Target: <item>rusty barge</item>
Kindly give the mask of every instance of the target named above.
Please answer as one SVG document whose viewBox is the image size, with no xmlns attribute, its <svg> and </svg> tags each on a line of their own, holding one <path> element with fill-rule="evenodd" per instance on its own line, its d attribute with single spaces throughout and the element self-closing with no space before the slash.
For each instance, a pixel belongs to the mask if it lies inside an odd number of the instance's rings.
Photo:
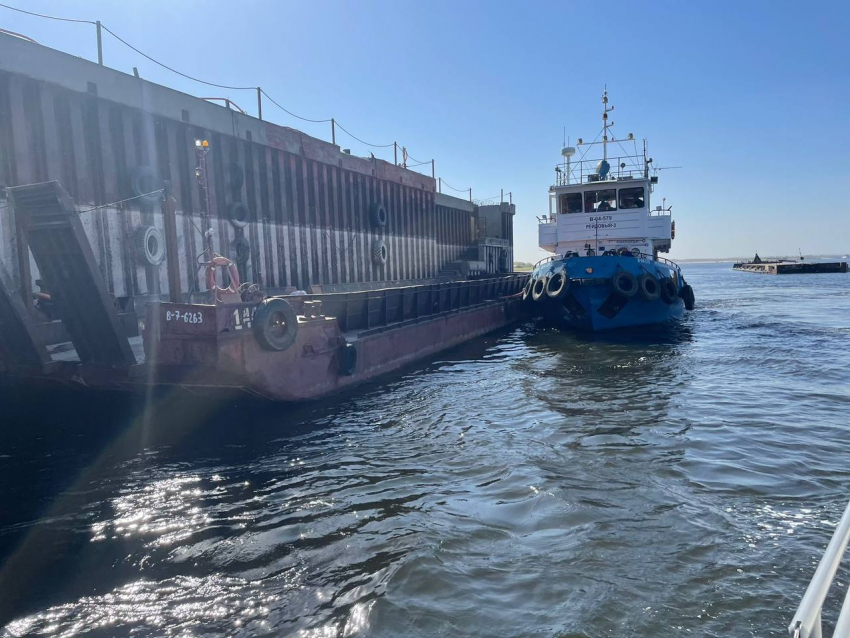
<svg viewBox="0 0 850 638">
<path fill-rule="evenodd" d="M 330 394 L 506 325 L 524 315 L 518 296 L 529 276 L 512 273 L 514 203 L 479 204 L 439 193 L 439 181 L 391 161 L 355 156 L 333 143 L 15 37 L 0 34 L 0 339 L 0 379 L 46 381 L 109 389 L 186 388 L 195 392 L 228 389 L 276 400 L 303 400 Z"/>
<path fill-rule="evenodd" d="M 806 262 L 802 259 L 798 261 L 794 260 L 762 260 L 757 253 L 752 261 L 744 262 L 737 262 L 733 264 L 733 270 L 766 274 L 810 274 L 843 273 L 848 273 L 848 262 Z"/>
</svg>

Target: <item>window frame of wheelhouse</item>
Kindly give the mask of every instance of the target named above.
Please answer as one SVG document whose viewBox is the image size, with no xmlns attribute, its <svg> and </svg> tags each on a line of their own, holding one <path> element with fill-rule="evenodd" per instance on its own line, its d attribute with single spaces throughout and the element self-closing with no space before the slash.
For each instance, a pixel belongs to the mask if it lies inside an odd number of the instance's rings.
<svg viewBox="0 0 850 638">
<path fill-rule="evenodd" d="M 649 210 L 650 181 L 641 180 L 630 180 L 621 182 L 619 181 L 588 183 L 570 186 L 581 186 L 581 190 L 557 193 L 558 208 L 558 214 L 590 214 L 600 212 L 614 212 L 626 210 Z M 636 191 L 641 190 L 642 203 L 638 205 L 630 205 L 624 206 L 623 191 Z M 597 194 L 614 191 L 614 196 L 601 200 Z M 593 194 L 593 201 L 588 201 L 588 194 Z M 599 207 L 604 200 L 608 208 Z M 578 197 L 578 207 L 576 208 L 576 197 Z M 631 195 L 631 201 L 634 201 L 634 195 Z M 588 209 L 589 204 L 594 207 Z M 596 188 L 586 188 L 590 186 Z"/>
<path fill-rule="evenodd" d="M 652 209 L 650 199 L 658 179 L 649 175 L 638 178 L 629 177 L 606 180 L 555 184 L 550 190 L 550 211 L 555 210 L 555 214 L 550 213 L 550 221 L 556 222 L 560 215 L 568 215 L 577 214 L 590 215 L 598 213 L 637 213 L 646 217 L 645 239 L 653 244 L 652 253 L 654 257 L 661 252 L 668 252 L 672 242 L 672 207 Z M 668 235 L 654 235 L 649 227 L 649 220 L 659 214 L 670 216 L 671 228 Z"/>
</svg>

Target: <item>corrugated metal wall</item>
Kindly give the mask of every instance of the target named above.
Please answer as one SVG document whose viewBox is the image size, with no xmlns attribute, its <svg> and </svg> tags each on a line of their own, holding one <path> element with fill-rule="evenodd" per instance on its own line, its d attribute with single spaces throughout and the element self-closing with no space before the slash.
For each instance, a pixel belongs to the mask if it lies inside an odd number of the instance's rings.
<svg viewBox="0 0 850 638">
<path fill-rule="evenodd" d="M 368 174 L 286 150 L 252 141 L 250 131 L 228 135 L 191 125 L 187 110 L 182 122 L 97 97 L 97 86 L 89 82 L 89 94 L 0 70 L 0 179 L 5 187 L 57 179 L 75 200 L 109 292 L 120 297 L 170 292 L 166 261 L 158 267 L 147 263 L 136 244 L 137 229 L 152 225 L 166 234 L 160 204 L 128 203 L 81 212 L 133 196 L 131 178 L 138 167 L 149 166 L 163 179 L 171 182 L 176 204 L 176 230 L 179 278 L 182 293 L 206 289 L 195 261 L 204 248 L 200 227 L 201 192 L 195 178 L 195 139 L 208 139 L 212 148 L 208 155 L 209 198 L 214 230 L 213 240 L 215 251 L 235 259 L 234 241 L 243 235 L 250 246 L 250 258 L 239 266 L 244 278 L 270 290 L 326 284 L 410 280 L 434 277 L 442 265 L 458 257 L 473 242 L 468 211 L 435 205 L 433 191 L 378 177 L 380 169 Z M 19 284 L 24 261 L 19 258 L 14 216 L 6 201 L 0 199 L 0 259 Z M 234 201 L 247 203 L 250 222 L 238 229 L 227 218 Z M 373 202 L 383 202 L 389 214 L 386 227 L 372 225 L 369 211 Z M 388 258 L 385 265 L 376 264 L 371 255 L 377 240 L 386 242 Z M 33 282 L 38 276 L 34 262 L 30 261 Z"/>
</svg>

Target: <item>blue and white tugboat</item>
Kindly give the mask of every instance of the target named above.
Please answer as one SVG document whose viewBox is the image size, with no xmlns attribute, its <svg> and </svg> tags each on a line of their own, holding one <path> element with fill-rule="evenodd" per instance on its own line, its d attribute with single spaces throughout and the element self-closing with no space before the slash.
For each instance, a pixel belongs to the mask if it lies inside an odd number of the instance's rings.
<svg viewBox="0 0 850 638">
<path fill-rule="evenodd" d="M 562 149 L 563 163 L 556 167 L 556 182 L 550 189 L 549 215 L 539 218 L 539 247 L 556 254 L 537 263 L 522 296 L 539 307 L 541 314 L 561 327 L 591 330 L 601 330 L 662 323 L 679 319 L 695 306 L 693 290 L 686 282 L 678 265 L 658 255 L 669 252 L 675 231 L 671 208 L 660 205 L 653 209 L 649 202 L 659 179 L 643 144 L 643 152 L 639 154 L 633 134 L 621 140 L 608 136 L 613 123 L 607 117 L 614 107 L 608 105 L 607 89 L 602 97 L 603 117 L 602 140 L 585 143 L 579 138 L 577 147 L 587 147 L 579 161 L 573 162 L 576 148 L 567 146 Z M 584 159 L 592 148 L 602 146 L 602 159 Z M 618 157 L 609 157 L 609 146 L 615 143 L 624 154 Z M 625 145 L 634 146 L 634 153 L 630 155 Z"/>
</svg>

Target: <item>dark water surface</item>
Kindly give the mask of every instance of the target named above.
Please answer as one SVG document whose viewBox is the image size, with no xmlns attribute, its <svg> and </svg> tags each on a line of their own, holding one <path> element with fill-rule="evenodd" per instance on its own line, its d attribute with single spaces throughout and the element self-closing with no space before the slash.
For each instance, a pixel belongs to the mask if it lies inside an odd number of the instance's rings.
<svg viewBox="0 0 850 638">
<path fill-rule="evenodd" d="M 6 389 L 0 453 L 0 619 L 3 636 L 398 636 L 780 636 L 847 501 L 850 466 L 850 275 L 804 275 L 777 277 L 732 272 L 729 263 L 685 266 L 699 305 L 679 329 L 660 333 L 582 337 L 526 325 L 476 341 L 381 384 L 320 404 L 292 407 L 231 407 L 167 397 L 139 415 L 124 396 L 73 402 L 47 394 L 29 411 Z"/>
</svg>

